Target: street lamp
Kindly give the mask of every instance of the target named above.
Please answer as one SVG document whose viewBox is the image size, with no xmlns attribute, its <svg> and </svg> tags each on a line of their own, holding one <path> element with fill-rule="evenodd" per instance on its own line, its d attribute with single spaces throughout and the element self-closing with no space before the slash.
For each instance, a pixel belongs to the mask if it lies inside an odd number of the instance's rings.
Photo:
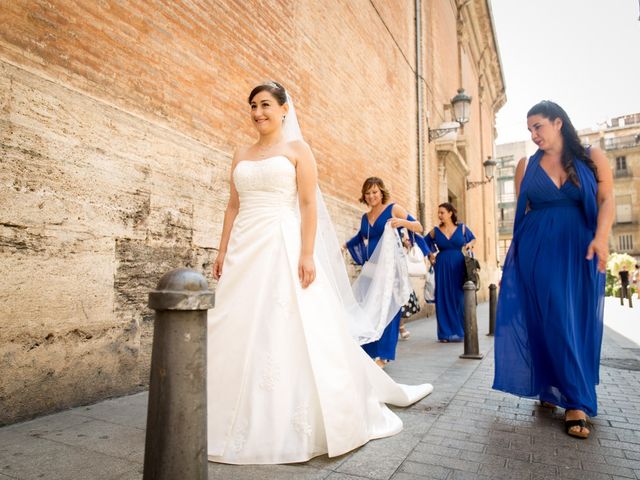
<svg viewBox="0 0 640 480">
<path fill-rule="evenodd" d="M 494 174 L 496 163 L 490 156 L 483 164 L 485 176 L 485 180 L 479 181 L 468 181 L 467 179 L 466 185 L 466 189 L 468 190 L 477 186 L 488 183 L 494 178 Z"/>
<path fill-rule="evenodd" d="M 466 94 L 463 88 L 459 88 L 457 93 L 451 100 L 451 104 L 453 108 L 454 119 L 459 125 L 446 128 L 434 129 L 428 129 L 429 142 L 430 142 L 450 132 L 455 131 L 461 126 L 469 121 L 469 116 L 471 97 Z"/>
</svg>

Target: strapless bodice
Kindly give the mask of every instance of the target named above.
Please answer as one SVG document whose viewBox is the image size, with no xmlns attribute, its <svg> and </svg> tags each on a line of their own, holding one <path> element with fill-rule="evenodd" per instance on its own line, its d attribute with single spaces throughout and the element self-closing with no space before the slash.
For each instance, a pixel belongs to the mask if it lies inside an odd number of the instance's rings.
<svg viewBox="0 0 640 480">
<path fill-rule="evenodd" d="M 296 204 L 297 193 L 296 170 L 292 163 L 284 156 L 274 156 L 263 160 L 251 161 L 242 160 L 237 164 L 233 173 L 233 180 L 239 196 L 241 211 L 249 207 L 280 208 L 294 208 Z"/>
</svg>

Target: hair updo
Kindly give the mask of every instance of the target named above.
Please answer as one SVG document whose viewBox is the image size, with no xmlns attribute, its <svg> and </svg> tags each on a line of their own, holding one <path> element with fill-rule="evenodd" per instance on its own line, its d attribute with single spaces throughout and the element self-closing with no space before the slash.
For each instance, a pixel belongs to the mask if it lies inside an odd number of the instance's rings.
<svg viewBox="0 0 640 480">
<path fill-rule="evenodd" d="M 277 82 L 273 81 L 266 81 L 253 88 L 248 98 L 248 103 L 250 104 L 255 96 L 262 91 L 266 91 L 270 93 L 277 101 L 279 105 L 284 105 L 287 101 L 287 94 L 285 89 L 282 85 Z"/>
</svg>

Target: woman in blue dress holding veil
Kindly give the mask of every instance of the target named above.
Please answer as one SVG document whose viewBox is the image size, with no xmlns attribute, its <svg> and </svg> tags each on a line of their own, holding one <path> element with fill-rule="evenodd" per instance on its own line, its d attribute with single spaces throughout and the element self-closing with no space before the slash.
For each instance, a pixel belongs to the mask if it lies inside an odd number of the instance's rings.
<svg viewBox="0 0 640 480">
<path fill-rule="evenodd" d="M 423 231 L 423 226 L 402 207 L 396 203 L 390 203 L 390 195 L 382 180 L 377 177 L 371 177 L 366 179 L 362 186 L 360 202 L 366 204 L 370 211 L 362 216 L 360 230 L 355 236 L 345 244 L 356 264 L 363 265 L 370 259 L 383 234 L 388 221 L 393 228 L 406 228 L 412 232 L 419 233 Z M 370 357 L 374 359 L 379 366 L 384 367 L 387 362 L 395 359 L 401 319 L 401 309 L 387 326 L 379 340 L 362 345 L 362 347 Z M 426 256 L 429 252 L 427 246 L 420 235 L 412 236 Z"/>
<path fill-rule="evenodd" d="M 456 208 L 450 203 L 446 202 L 439 205 L 438 210 L 439 226 L 434 227 L 426 237 L 428 247 L 433 251 L 438 251 L 437 256 L 432 253 L 429 258 L 434 263 L 435 273 L 435 298 L 438 340 L 443 343 L 452 342 L 461 342 L 464 338 L 464 293 L 463 289 L 465 270 L 464 256 L 462 252 L 463 248 L 472 249 L 476 238 L 466 225 L 458 222 Z"/>
<path fill-rule="evenodd" d="M 612 173 L 606 157 L 599 149 L 583 147 L 565 111 L 554 102 L 544 101 L 531 108 L 527 115 L 527 124 L 533 141 L 540 149 L 528 160 L 522 159 L 516 168 L 515 183 L 518 196 L 512 244 L 505 260 L 498 305 L 495 338 L 495 375 L 493 388 L 521 396 L 538 398 L 544 407 L 562 406 L 565 410 L 565 432 L 579 438 L 588 438 L 587 416 L 597 415 L 596 386 L 599 382 L 599 366 L 603 327 L 604 272 L 608 253 L 608 237 L 613 217 Z"/>
</svg>

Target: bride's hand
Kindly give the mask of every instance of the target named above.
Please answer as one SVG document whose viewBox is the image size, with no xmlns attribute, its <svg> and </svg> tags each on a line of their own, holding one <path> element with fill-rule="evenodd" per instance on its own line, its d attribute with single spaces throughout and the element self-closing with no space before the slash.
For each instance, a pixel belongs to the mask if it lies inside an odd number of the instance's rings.
<svg viewBox="0 0 640 480">
<path fill-rule="evenodd" d="M 213 267 L 213 275 L 215 280 L 219 280 L 222 274 L 223 264 L 224 262 L 225 252 L 219 252 L 214 262 Z"/>
<path fill-rule="evenodd" d="M 298 273 L 302 288 L 304 289 L 308 287 L 315 280 L 316 274 L 314 261 L 312 255 L 304 255 L 300 257 L 298 268 Z"/>
</svg>

